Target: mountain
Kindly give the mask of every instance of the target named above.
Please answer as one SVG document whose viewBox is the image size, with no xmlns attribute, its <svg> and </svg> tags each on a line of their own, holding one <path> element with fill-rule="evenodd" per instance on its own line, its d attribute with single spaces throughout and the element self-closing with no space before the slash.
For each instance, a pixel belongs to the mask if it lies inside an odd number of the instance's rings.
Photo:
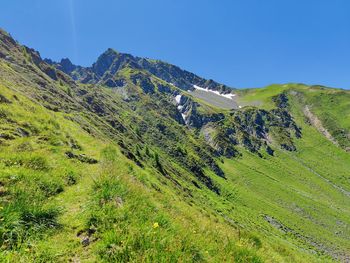
<svg viewBox="0 0 350 263">
<path fill-rule="evenodd" d="M 135 57 L 129 54 L 120 53 L 112 49 L 108 49 L 103 53 L 91 67 L 85 68 L 78 66 L 72 64 L 69 59 L 62 59 L 61 62 L 57 63 L 50 60 L 45 61 L 61 70 L 72 77 L 74 79 L 82 83 L 101 84 L 110 87 L 119 87 L 123 80 L 115 74 L 124 68 L 128 68 L 146 71 L 155 76 L 183 90 L 194 90 L 193 85 L 203 86 L 220 91 L 223 93 L 228 93 L 231 91 L 229 87 L 218 83 L 212 80 L 207 80 L 187 71 L 183 70 L 178 67 L 161 61 Z"/>
<path fill-rule="evenodd" d="M 205 79 L 165 62 L 137 57 L 107 49 L 91 67 L 76 66 L 67 59 L 56 62 L 42 58 L 37 51 L 19 44 L 7 32 L 0 30 L 0 233 L 1 261 L 8 262 L 260 262 L 329 262 L 350 260 L 350 172 L 350 91 L 298 84 L 273 85 L 260 89 L 239 90 Z"/>
</svg>

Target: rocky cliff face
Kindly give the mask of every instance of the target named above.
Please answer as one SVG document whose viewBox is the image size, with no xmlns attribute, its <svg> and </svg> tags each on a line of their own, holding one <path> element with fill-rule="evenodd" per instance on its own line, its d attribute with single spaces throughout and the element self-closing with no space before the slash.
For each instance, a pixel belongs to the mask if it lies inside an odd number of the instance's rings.
<svg viewBox="0 0 350 263">
<path fill-rule="evenodd" d="M 299 127 L 297 126 L 288 112 L 276 109 L 271 111 L 262 110 L 254 108 L 248 108 L 232 112 L 229 117 L 224 119 L 224 124 L 212 122 L 203 127 L 202 131 L 210 145 L 217 150 L 218 154 L 230 157 L 237 155 L 239 153 L 235 146 L 242 146 L 254 153 L 258 153 L 263 148 L 268 154 L 273 155 L 272 144 L 277 145 L 285 150 L 292 151 L 296 150 L 294 140 L 301 137 L 301 132 Z"/>
</svg>

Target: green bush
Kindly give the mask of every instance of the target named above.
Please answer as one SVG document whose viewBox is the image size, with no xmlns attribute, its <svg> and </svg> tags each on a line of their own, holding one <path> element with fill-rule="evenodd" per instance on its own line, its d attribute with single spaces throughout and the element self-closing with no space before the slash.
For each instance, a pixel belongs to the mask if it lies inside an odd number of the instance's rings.
<svg viewBox="0 0 350 263">
<path fill-rule="evenodd" d="M 241 263 L 261 263 L 263 262 L 255 253 L 248 249 L 244 248 L 239 248 L 234 254 L 234 262 Z"/>
<path fill-rule="evenodd" d="M 18 152 L 28 152 L 33 151 L 33 147 L 31 143 L 28 141 L 24 141 L 26 142 L 23 142 L 16 146 L 15 150 Z"/>
<path fill-rule="evenodd" d="M 25 161 L 25 165 L 26 167 L 34 170 L 45 171 L 49 170 L 49 166 L 48 162 L 46 158 L 42 156 L 34 156 Z"/>
<path fill-rule="evenodd" d="M 32 156 L 28 157 L 24 155 L 18 155 L 9 158 L 5 158 L 1 160 L 7 167 L 23 167 L 34 170 L 43 171 L 48 171 L 50 167 L 46 158 L 42 156 Z"/>
<path fill-rule="evenodd" d="M 78 175 L 77 173 L 71 170 L 67 172 L 65 176 L 65 181 L 66 185 L 71 186 L 71 185 L 75 185 L 78 181 L 79 176 Z"/>
<path fill-rule="evenodd" d="M 6 205 L 1 207 L 0 216 L 1 223 L 0 226 L 0 247 L 7 249 L 19 249 L 24 244 L 26 240 L 35 238 L 41 235 L 47 230 L 56 228 L 59 226 L 57 219 L 59 212 L 58 208 L 53 206 L 46 206 L 39 196 L 34 194 L 29 191 L 23 191 L 19 190 L 14 193 L 13 199 Z"/>
<path fill-rule="evenodd" d="M 63 192 L 64 188 L 63 186 L 63 182 L 61 180 L 52 178 L 41 178 L 37 180 L 36 184 L 39 188 L 42 193 L 47 197 L 53 196 L 59 193 Z"/>
</svg>

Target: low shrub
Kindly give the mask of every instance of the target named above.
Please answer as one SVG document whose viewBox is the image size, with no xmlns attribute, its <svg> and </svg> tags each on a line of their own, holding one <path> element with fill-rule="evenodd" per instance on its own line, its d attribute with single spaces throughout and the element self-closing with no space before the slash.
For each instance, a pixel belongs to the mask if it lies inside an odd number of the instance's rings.
<svg viewBox="0 0 350 263">
<path fill-rule="evenodd" d="M 4 249 L 18 249 L 28 240 L 41 236 L 46 230 L 57 228 L 59 225 L 57 219 L 60 211 L 57 207 L 51 206 L 46 206 L 39 196 L 34 194 L 29 191 L 17 190 L 13 195 L 11 202 L 5 205 L 1 204 L 0 218 L 1 222 L 0 227 L 0 246 Z"/>
</svg>

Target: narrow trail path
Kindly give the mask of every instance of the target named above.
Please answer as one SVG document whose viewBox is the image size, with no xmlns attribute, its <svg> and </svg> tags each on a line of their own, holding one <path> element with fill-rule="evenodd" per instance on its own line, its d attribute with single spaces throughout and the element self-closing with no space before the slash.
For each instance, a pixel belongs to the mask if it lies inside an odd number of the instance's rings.
<svg viewBox="0 0 350 263">
<path fill-rule="evenodd" d="M 66 187 L 64 192 L 56 196 L 53 200 L 63 210 L 61 215 L 59 218 L 59 222 L 62 226 L 58 233 L 48 238 L 45 242 L 48 242 L 48 246 L 58 252 L 61 259 L 62 257 L 62 262 L 67 262 L 67 257 L 72 262 L 97 262 L 91 250 L 91 246 L 82 246 L 82 239 L 77 235 L 79 230 L 83 230 L 85 214 L 94 182 L 94 178 L 91 176 L 98 174 L 99 165 L 89 165 L 87 173 L 78 180 L 77 184 L 69 187 Z"/>
</svg>

